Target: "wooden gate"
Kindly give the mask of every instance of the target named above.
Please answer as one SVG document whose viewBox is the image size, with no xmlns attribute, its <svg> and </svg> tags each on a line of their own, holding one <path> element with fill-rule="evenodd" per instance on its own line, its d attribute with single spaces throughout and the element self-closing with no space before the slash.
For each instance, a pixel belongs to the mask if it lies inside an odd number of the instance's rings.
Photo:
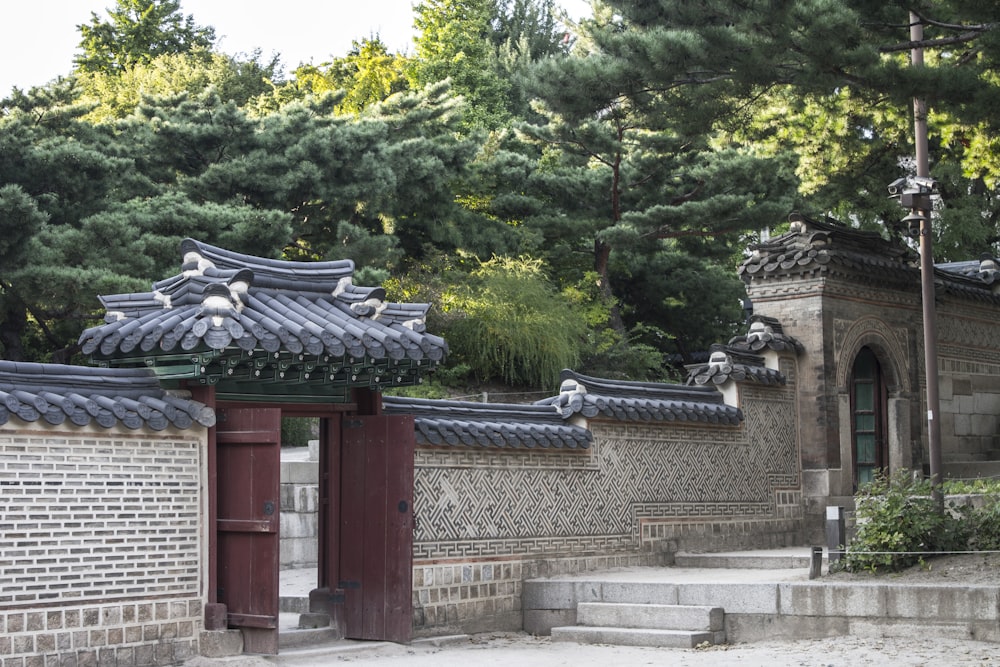
<svg viewBox="0 0 1000 667">
<path fill-rule="evenodd" d="M 274 655 L 278 653 L 280 485 L 280 440 L 281 408 L 228 407 L 219 410 L 216 431 L 218 484 L 217 535 L 218 563 L 218 602 L 226 604 L 228 627 L 241 629 L 244 636 L 244 652 Z"/>
<path fill-rule="evenodd" d="M 340 586 L 344 591 L 345 632 L 348 638 L 408 642 L 412 634 L 412 577 L 414 425 L 412 416 L 375 416 L 344 417 L 342 432 L 342 467 L 340 539 Z"/>
</svg>

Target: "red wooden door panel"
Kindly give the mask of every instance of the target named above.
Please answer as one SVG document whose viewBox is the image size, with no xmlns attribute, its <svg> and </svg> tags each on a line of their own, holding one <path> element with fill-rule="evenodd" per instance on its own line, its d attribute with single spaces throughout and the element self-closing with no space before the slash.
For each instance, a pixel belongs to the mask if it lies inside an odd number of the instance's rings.
<svg viewBox="0 0 1000 667">
<path fill-rule="evenodd" d="M 244 636 L 244 651 L 248 653 L 273 654 L 278 653 L 280 485 L 280 408 L 221 408 L 216 428 L 218 484 L 218 601 L 226 605 L 229 627 L 240 628 Z"/>
<path fill-rule="evenodd" d="M 341 533 L 340 586 L 344 591 L 346 637 L 350 638 L 407 642 L 412 637 L 412 513 L 414 430 L 412 417 L 379 415 L 344 418 L 342 435 Z"/>
</svg>

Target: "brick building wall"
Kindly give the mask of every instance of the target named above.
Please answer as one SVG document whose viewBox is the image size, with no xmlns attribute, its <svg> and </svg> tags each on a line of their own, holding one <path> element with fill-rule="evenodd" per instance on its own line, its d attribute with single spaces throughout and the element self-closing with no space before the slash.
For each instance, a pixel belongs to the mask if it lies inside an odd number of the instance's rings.
<svg viewBox="0 0 1000 667">
<path fill-rule="evenodd" d="M 786 386 L 739 385 L 739 396 L 746 420 L 739 427 L 709 424 L 591 421 L 595 441 L 589 450 L 536 450 L 484 448 L 418 448 L 416 456 L 414 508 L 417 514 L 414 551 L 414 623 L 415 631 L 521 629 L 521 584 L 524 578 L 610 567 L 663 564 L 676 550 L 718 550 L 796 545 L 802 543 L 802 503 L 793 363 L 789 359 L 781 363 L 790 380 Z"/>
<path fill-rule="evenodd" d="M 60 665 L 162 665 L 175 663 L 197 654 L 204 602 L 204 442 L 196 431 L 148 433 L 121 428 L 64 430 L 33 425 L 18 429 L 10 424 L 0 429 L 0 532 L 5 536 L 0 545 L 0 666 L 13 667 Z"/>
<path fill-rule="evenodd" d="M 822 540 L 826 506 L 853 507 L 854 461 L 850 396 L 852 367 L 862 347 L 870 349 L 877 359 L 887 395 L 886 420 L 888 469 L 929 472 L 921 280 L 915 253 L 873 234 L 793 216 L 790 232 L 761 246 L 741 269 L 755 314 L 773 318 L 804 347 L 796 362 L 799 374 L 797 404 L 801 420 L 802 481 L 809 538 Z M 936 415 L 941 429 L 941 453 L 945 478 L 1000 474 L 1000 321 L 1000 299 L 994 293 L 990 267 L 975 262 L 938 267 L 935 294 L 940 409 Z"/>
<path fill-rule="evenodd" d="M 939 361 L 939 398 L 941 406 L 942 455 L 956 476 L 976 476 L 983 466 L 963 465 L 1000 460 L 1000 309 L 946 298 L 938 307 Z"/>
</svg>

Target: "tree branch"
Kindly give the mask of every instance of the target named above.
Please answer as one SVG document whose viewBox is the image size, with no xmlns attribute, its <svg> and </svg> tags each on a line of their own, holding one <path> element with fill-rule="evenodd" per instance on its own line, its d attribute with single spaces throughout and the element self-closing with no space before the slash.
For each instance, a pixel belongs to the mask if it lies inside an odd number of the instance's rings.
<svg viewBox="0 0 1000 667">
<path fill-rule="evenodd" d="M 970 31 L 951 37 L 907 42 L 878 48 L 880 53 L 887 53 L 907 51 L 917 48 L 932 47 L 937 47 L 965 43 L 972 41 L 981 35 L 983 31 Z"/>
</svg>

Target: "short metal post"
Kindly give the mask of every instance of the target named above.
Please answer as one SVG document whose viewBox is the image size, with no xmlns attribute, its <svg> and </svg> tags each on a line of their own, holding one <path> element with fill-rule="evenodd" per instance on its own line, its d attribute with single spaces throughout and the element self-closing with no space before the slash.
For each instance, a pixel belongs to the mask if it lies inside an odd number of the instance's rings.
<svg viewBox="0 0 1000 667">
<path fill-rule="evenodd" d="M 823 547 L 812 546 L 809 576 L 809 580 L 820 578 L 822 571 Z"/>
<path fill-rule="evenodd" d="M 826 529 L 828 553 L 828 559 L 831 564 L 840 560 L 844 553 L 846 537 L 844 511 L 843 507 L 836 506 L 826 507 Z"/>
</svg>

